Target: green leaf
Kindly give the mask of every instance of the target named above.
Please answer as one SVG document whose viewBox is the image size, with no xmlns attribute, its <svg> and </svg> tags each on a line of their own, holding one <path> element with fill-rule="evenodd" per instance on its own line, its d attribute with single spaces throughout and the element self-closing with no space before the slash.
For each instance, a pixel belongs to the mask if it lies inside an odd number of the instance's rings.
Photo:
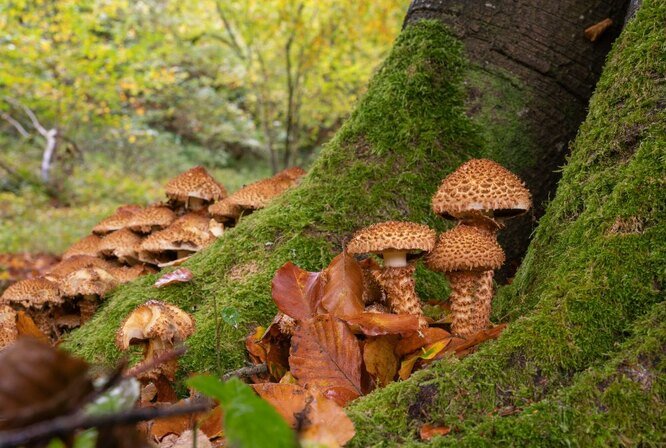
<svg viewBox="0 0 666 448">
<path fill-rule="evenodd" d="M 284 420 L 270 404 L 260 398 L 245 384 L 236 378 L 223 382 L 212 376 L 199 375 L 188 380 L 187 384 L 202 393 L 219 401 L 224 412 L 224 433 L 229 446 L 239 448 L 269 447 L 280 448 L 289 448 L 297 446 L 295 435 Z"/>
</svg>

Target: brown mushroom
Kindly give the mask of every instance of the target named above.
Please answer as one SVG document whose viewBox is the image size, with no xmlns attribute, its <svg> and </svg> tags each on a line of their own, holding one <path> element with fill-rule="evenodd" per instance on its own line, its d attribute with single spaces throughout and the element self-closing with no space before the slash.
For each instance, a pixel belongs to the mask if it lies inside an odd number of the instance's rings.
<svg viewBox="0 0 666 448">
<path fill-rule="evenodd" d="M 18 339 L 18 331 L 16 323 L 17 317 L 16 311 L 8 305 L 0 304 L 0 351 Z"/>
<path fill-rule="evenodd" d="M 433 249 L 436 238 L 435 232 L 425 225 L 408 222 L 390 221 L 373 225 L 359 231 L 355 234 L 347 246 L 347 251 L 352 254 L 369 253 L 383 254 L 384 265 L 377 278 L 385 292 L 392 311 L 399 314 L 410 314 L 420 316 L 421 327 L 427 323 L 423 317 L 419 299 L 415 291 L 415 283 L 414 276 L 415 266 L 407 261 L 408 256 L 420 255 Z"/>
<path fill-rule="evenodd" d="M 453 333 L 462 337 L 468 337 L 487 327 L 489 323 L 490 305 L 492 298 L 492 270 L 498 268 L 503 264 L 505 257 L 504 252 L 493 236 L 473 225 L 460 224 L 451 230 L 441 234 L 435 248 L 426 258 L 426 264 L 432 270 L 445 273 L 450 281 L 452 290 L 450 300 L 453 317 L 452 326 Z M 487 281 L 490 274 L 490 282 Z"/>
<path fill-rule="evenodd" d="M 213 219 L 224 227 L 232 227 L 240 216 L 242 210 L 240 206 L 234 203 L 227 198 L 216 202 L 208 207 L 208 212 Z M 214 236 L 218 237 L 221 236 L 221 233 Z M 219 227 L 213 226 L 216 230 Z"/>
<path fill-rule="evenodd" d="M 100 242 L 98 248 L 100 254 L 107 257 L 115 257 L 121 263 L 132 265 L 139 263 L 138 252 L 142 238 L 128 229 L 121 229 L 110 233 L 103 237 Z"/>
<path fill-rule="evenodd" d="M 172 349 L 177 345 L 185 341 L 194 331 L 194 321 L 189 314 L 173 305 L 154 300 L 150 300 L 136 308 L 127 318 L 121 326 L 116 335 L 116 344 L 122 350 L 127 350 L 130 345 L 142 345 L 144 349 L 144 358 L 142 363 L 149 363 Z M 139 378 L 143 383 L 154 382 L 161 390 L 160 385 L 174 380 L 177 369 L 177 358 L 161 363 L 141 374 Z"/>
<path fill-rule="evenodd" d="M 58 284 L 42 277 L 30 279 L 22 280 L 10 286 L 3 294 L 0 298 L 0 304 L 6 304 L 17 310 L 23 310 L 33 319 L 40 330 L 46 335 L 53 338 L 55 332 L 52 323 L 53 313 L 64 304 L 64 299 Z"/>
<path fill-rule="evenodd" d="M 63 260 L 79 255 L 86 255 L 96 257 L 99 253 L 99 247 L 101 240 L 99 236 L 92 234 L 81 239 L 76 242 L 65 251 L 62 256 Z"/>
<path fill-rule="evenodd" d="M 176 214 L 169 208 L 160 204 L 154 204 L 156 205 L 149 206 L 133 214 L 129 221 L 128 228 L 136 233 L 146 234 L 166 228 L 177 218 Z"/>
<path fill-rule="evenodd" d="M 103 235 L 114 231 L 122 229 L 128 226 L 132 216 L 138 211 L 141 210 L 141 206 L 131 204 L 118 207 L 114 213 L 101 221 L 93 227 L 92 232 L 99 235 Z"/>
<path fill-rule="evenodd" d="M 88 266 L 71 272 L 61 278 L 59 282 L 63 297 L 70 303 L 76 303 L 80 313 L 81 323 L 88 321 L 94 314 L 100 301 L 108 291 L 114 288 L 119 284 L 119 280 L 113 275 L 113 270 L 106 270 L 102 268 L 93 266 Z"/>
<path fill-rule="evenodd" d="M 195 210 L 205 209 L 208 204 L 210 204 L 227 196 L 227 192 L 224 187 L 220 184 L 201 166 L 197 166 L 185 172 L 170 180 L 165 187 L 166 194 L 172 204 L 176 206 L 182 205 L 186 209 Z"/>
<path fill-rule="evenodd" d="M 45 278 L 51 281 L 57 282 L 70 273 L 77 270 L 87 267 L 98 267 L 111 272 L 115 267 L 112 263 L 101 258 L 93 257 L 92 256 L 78 255 L 79 256 L 74 256 L 60 262 L 48 269 L 44 275 Z"/>
<path fill-rule="evenodd" d="M 301 168 L 293 167 L 282 171 L 270 178 L 261 180 L 248 185 L 240 189 L 229 196 L 228 200 L 234 204 L 249 212 L 266 207 L 274 198 L 280 195 L 291 187 L 296 185 L 305 173 Z"/>
</svg>

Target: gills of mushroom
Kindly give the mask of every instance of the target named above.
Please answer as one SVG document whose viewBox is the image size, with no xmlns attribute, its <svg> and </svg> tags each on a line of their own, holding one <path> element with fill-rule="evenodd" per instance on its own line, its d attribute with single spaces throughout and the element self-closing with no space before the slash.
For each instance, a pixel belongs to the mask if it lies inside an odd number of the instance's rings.
<svg viewBox="0 0 666 448">
<path fill-rule="evenodd" d="M 388 221 L 370 226 L 359 231 L 352 238 L 347 246 L 347 251 L 352 254 L 369 253 L 382 254 L 384 265 L 376 278 L 385 292 L 392 311 L 398 314 L 409 314 L 419 316 L 421 327 L 426 326 L 427 322 L 423 316 L 419 299 L 415 290 L 414 272 L 415 268 L 413 264 L 408 263 L 408 256 L 419 256 L 433 249 L 436 238 L 435 232 L 427 226 L 409 222 Z"/>
<path fill-rule="evenodd" d="M 208 205 L 227 196 L 227 190 L 219 183 L 200 165 L 178 175 L 166 184 L 165 189 L 170 205 L 176 208 L 195 211 L 207 209 Z"/>
<path fill-rule="evenodd" d="M 23 280 L 13 284 L 7 288 L 0 298 L 0 305 L 6 304 L 17 310 L 24 310 L 32 318 L 39 329 L 49 338 L 54 339 L 53 316 L 53 311 L 57 309 L 63 305 L 65 301 L 61 290 L 57 281 L 52 281 L 49 279 L 40 277 L 36 278 Z"/>
<path fill-rule="evenodd" d="M 489 319 L 493 292 L 492 287 L 492 270 L 499 268 L 504 262 L 505 254 L 493 236 L 475 226 L 460 224 L 451 230 L 441 234 L 436 246 L 426 259 L 427 266 L 432 270 L 445 273 L 450 281 L 452 290 L 450 298 L 452 314 L 452 332 L 457 335 L 466 338 L 486 328 L 491 323 Z"/>
</svg>

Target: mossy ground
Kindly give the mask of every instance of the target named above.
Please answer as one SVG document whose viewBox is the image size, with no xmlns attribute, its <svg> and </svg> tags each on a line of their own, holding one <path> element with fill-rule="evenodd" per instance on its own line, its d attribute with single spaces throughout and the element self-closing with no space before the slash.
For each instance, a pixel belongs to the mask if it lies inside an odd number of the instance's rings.
<svg viewBox="0 0 666 448">
<path fill-rule="evenodd" d="M 634 322 L 664 300 L 666 279 L 666 114 L 662 105 L 666 92 L 661 78 L 666 71 L 666 46 L 663 39 L 666 3 L 647 0 L 616 43 L 590 105 L 589 116 L 579 132 L 556 195 L 540 225 L 524 261 L 512 285 L 499 291 L 495 304 L 494 318 L 512 323 L 498 341 L 485 344 L 477 353 L 461 361 L 446 360 L 408 379 L 356 401 L 350 408 L 358 432 L 352 446 L 381 446 L 415 443 L 418 428 L 425 422 L 453 427 L 453 433 L 440 442 L 454 445 L 463 441 L 467 446 L 502 445 L 534 446 L 571 445 L 628 445 L 655 434 L 664 439 L 663 419 L 657 412 L 663 409 L 663 383 L 659 383 L 653 393 L 643 393 L 625 379 L 615 378 L 600 398 L 590 379 L 612 374 L 613 362 L 648 349 L 654 356 L 663 357 L 663 325 L 654 329 L 659 340 L 643 346 L 640 340 L 629 343 L 626 353 L 616 354 L 620 343 L 631 333 Z M 505 420 L 495 414 L 502 409 L 516 409 L 524 412 Z M 653 375 L 663 375 L 663 360 L 653 364 Z M 597 398 L 606 411 L 589 404 Z M 626 440 L 622 440 L 624 428 L 628 431 Z M 656 314 L 663 317 L 663 307 Z"/>
</svg>

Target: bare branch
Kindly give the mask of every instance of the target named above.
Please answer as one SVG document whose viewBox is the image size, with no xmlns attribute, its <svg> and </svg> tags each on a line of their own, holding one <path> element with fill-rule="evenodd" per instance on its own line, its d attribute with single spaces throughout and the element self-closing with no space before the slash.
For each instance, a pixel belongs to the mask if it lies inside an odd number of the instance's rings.
<svg viewBox="0 0 666 448">
<path fill-rule="evenodd" d="M 265 363 L 259 364 L 245 367 L 229 372 L 222 376 L 222 380 L 226 381 L 234 377 L 245 378 L 269 372 Z"/>
<path fill-rule="evenodd" d="M 26 130 L 21 124 L 21 123 L 16 120 L 8 114 L 6 112 L 2 112 L 1 114 L 0 112 L 0 117 L 9 123 L 20 133 L 22 137 L 27 138 L 31 137 L 30 136 L 30 135 Z"/>
<path fill-rule="evenodd" d="M 32 110 L 17 100 L 13 98 L 9 97 L 5 97 L 5 100 L 14 106 L 23 110 L 29 118 L 31 122 L 34 127 L 42 136 L 48 140 L 49 131 L 41 124 Z"/>
<path fill-rule="evenodd" d="M 229 37 L 229 42 L 223 40 L 223 42 L 230 44 L 230 45 L 240 59 L 243 60 L 247 59 L 230 22 L 225 12 L 223 7 L 223 3 L 221 0 L 217 0 L 215 4 L 217 12 L 223 23 L 225 30 Z"/>
</svg>

